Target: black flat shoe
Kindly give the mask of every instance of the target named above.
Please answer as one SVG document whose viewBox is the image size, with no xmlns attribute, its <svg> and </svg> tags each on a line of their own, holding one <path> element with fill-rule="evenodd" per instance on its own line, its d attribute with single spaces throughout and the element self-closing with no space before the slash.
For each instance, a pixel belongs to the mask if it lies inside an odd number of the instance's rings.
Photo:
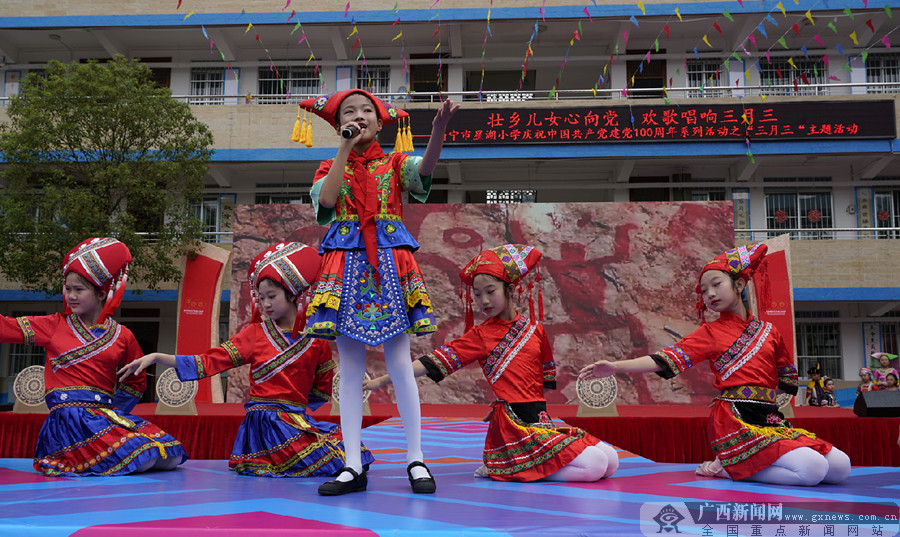
<svg viewBox="0 0 900 537">
<path fill-rule="evenodd" d="M 342 481 L 334 480 L 328 481 L 319 486 L 318 491 L 319 495 L 334 496 L 355 492 L 365 491 L 367 487 L 367 476 L 365 471 L 360 475 L 353 469 L 349 467 L 343 467 L 340 472 L 348 472 L 353 475 L 353 479 L 349 481 Z"/>
<path fill-rule="evenodd" d="M 436 489 L 435 481 L 430 471 L 424 463 L 420 461 L 414 461 L 408 465 L 407 471 L 411 487 L 414 493 L 434 493 Z M 421 466 L 428 473 L 428 477 L 424 477 L 415 479 L 412 476 L 411 469 L 417 466 Z"/>
</svg>

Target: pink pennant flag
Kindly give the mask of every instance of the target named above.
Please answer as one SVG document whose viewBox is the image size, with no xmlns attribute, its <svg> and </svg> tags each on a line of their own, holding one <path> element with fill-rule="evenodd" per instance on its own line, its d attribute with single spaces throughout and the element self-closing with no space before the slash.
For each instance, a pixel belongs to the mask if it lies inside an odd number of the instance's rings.
<svg viewBox="0 0 900 537">
<path fill-rule="evenodd" d="M 211 53 L 214 49 L 214 42 L 212 38 L 209 39 L 210 45 L 210 51 Z"/>
<path fill-rule="evenodd" d="M 821 38 L 817 33 L 814 37 L 814 39 L 820 46 L 824 47 L 824 44 Z"/>
<path fill-rule="evenodd" d="M 348 15 L 350 7 L 350 2 L 348 1 L 345 8 L 345 12 L 344 17 L 346 18 Z"/>
<path fill-rule="evenodd" d="M 625 42 L 625 45 L 627 45 L 628 41 L 628 37 L 627 30 L 623 30 L 623 34 Z"/>
<path fill-rule="evenodd" d="M 759 48 L 757 44 L 755 34 L 752 33 L 748 35 L 748 39 L 752 42 L 753 46 L 758 49 Z"/>
<path fill-rule="evenodd" d="M 746 55 L 751 56 L 751 55 L 747 49 L 745 47 L 743 43 L 741 43 L 740 46 L 742 50 L 743 50 Z"/>
<path fill-rule="evenodd" d="M 741 0 L 737 0 L 739 4 L 743 9 L 744 6 L 743 1 Z"/>
<path fill-rule="evenodd" d="M 300 43 L 301 45 L 304 40 L 305 42 L 306 37 L 305 32 L 299 41 L 298 42 L 298 46 Z"/>
<path fill-rule="evenodd" d="M 822 57 L 823 62 L 826 67 L 829 67 L 830 61 L 828 56 L 827 55 Z"/>
<path fill-rule="evenodd" d="M 581 39 L 578 30 L 575 30 L 573 35 L 574 39 L 580 41 Z"/>
<path fill-rule="evenodd" d="M 285 5 L 283 9 L 282 7 L 282 11 L 286 10 L 290 5 L 291 1 L 292 0 L 287 0 Z"/>
<path fill-rule="evenodd" d="M 651 52 L 648 50 L 646 54 L 645 60 L 649 65 L 650 61 L 650 56 Z"/>
<path fill-rule="evenodd" d="M 863 0 L 864 9 L 865 8 L 867 8 L 867 5 L 868 1 L 867 0 Z"/>
<path fill-rule="evenodd" d="M 888 35 L 885 35 L 881 40 L 881 41 L 885 46 L 886 48 L 890 49 L 891 47 L 891 45 L 890 40 Z"/>
<path fill-rule="evenodd" d="M 587 8 L 588 7 L 584 7 L 583 12 L 588 16 L 589 20 L 589 22 L 592 22 L 592 18 Z"/>
<path fill-rule="evenodd" d="M 770 63 L 771 65 L 771 60 L 770 55 L 768 50 L 766 50 L 765 55 L 769 65 Z"/>
<path fill-rule="evenodd" d="M 833 76 L 829 76 L 828 79 L 831 80 L 840 82 L 840 79 L 837 77 Z"/>
</svg>

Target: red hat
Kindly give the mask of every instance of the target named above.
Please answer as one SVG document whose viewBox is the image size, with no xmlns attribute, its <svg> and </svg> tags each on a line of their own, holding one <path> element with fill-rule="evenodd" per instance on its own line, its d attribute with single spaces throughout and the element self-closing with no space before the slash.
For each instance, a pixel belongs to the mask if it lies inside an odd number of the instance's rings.
<svg viewBox="0 0 900 537">
<path fill-rule="evenodd" d="M 761 273 L 759 278 L 764 297 L 768 295 L 767 284 L 767 276 L 764 263 L 767 246 L 762 243 L 749 243 L 749 244 L 729 250 L 708 262 L 701 271 L 700 276 L 711 270 L 718 270 L 739 278 L 748 283 L 758 271 Z M 698 300 L 697 310 L 702 321 L 706 307 L 701 296 Z M 701 293 L 699 283 L 696 288 L 697 294 Z"/>
<path fill-rule="evenodd" d="M 91 282 L 107 294 L 106 302 L 97 322 L 102 323 L 108 315 L 112 314 L 121 302 L 127 281 L 127 275 L 132 258 L 129 250 L 125 244 L 113 238 L 92 238 L 84 241 L 68 252 L 64 259 L 63 272 L 64 277 L 70 272 L 75 272 Z M 66 314 L 72 313 L 67 303 L 65 309 Z M 65 304 L 65 294 L 63 298 Z"/>
<path fill-rule="evenodd" d="M 521 244 L 508 244 L 494 248 L 482 251 L 463 268 L 459 275 L 465 287 L 465 301 L 464 306 L 466 318 L 466 331 L 472 327 L 473 321 L 472 302 L 470 292 L 475 276 L 479 274 L 485 274 L 493 276 L 511 285 L 515 286 L 533 269 L 537 266 L 542 254 L 539 250 L 533 247 Z M 543 307 L 541 289 L 538 293 L 540 308 L 540 319 L 543 320 Z M 534 309 L 533 298 L 529 295 L 530 303 L 530 316 L 534 319 Z M 535 281 L 540 282 L 541 278 L 539 271 Z M 528 285 L 529 292 L 533 287 L 533 282 Z"/>
<path fill-rule="evenodd" d="M 251 322 L 258 322 L 262 319 L 259 310 L 258 285 L 264 279 L 268 278 L 281 285 L 290 293 L 295 296 L 299 295 L 316 279 L 319 267 L 320 257 L 316 249 L 299 242 L 287 242 L 274 245 L 257 255 L 251 263 L 248 273 L 252 300 L 253 314 Z M 302 314 L 298 314 L 293 331 L 294 338 L 302 328 L 301 325 L 305 318 Z"/>
<path fill-rule="evenodd" d="M 409 116 L 407 112 L 396 108 L 390 104 L 384 102 L 377 97 L 361 89 L 349 89 L 305 100 L 299 103 L 299 107 L 308 111 L 324 119 L 331 125 L 336 125 L 336 118 L 343 100 L 352 94 L 357 93 L 363 94 L 373 102 L 376 108 L 379 119 L 386 125 L 400 120 Z"/>
</svg>

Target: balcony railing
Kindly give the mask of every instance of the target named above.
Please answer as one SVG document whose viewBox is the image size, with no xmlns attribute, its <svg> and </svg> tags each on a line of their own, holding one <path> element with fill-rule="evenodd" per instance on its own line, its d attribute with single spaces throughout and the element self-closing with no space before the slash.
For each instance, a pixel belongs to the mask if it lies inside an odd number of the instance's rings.
<svg viewBox="0 0 900 537">
<path fill-rule="evenodd" d="M 836 228 L 817 228 L 813 229 L 807 228 L 777 229 L 742 229 L 736 228 L 734 232 L 736 241 L 748 242 L 757 241 L 763 241 L 784 234 L 790 234 L 792 239 L 799 240 L 847 240 L 870 239 L 900 239 L 900 227 L 859 228 L 855 227 Z"/>
</svg>

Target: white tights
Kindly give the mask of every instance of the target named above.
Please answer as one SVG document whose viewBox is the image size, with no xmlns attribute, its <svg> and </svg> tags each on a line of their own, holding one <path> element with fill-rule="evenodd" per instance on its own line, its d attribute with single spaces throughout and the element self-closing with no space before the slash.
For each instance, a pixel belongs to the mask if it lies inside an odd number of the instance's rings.
<svg viewBox="0 0 900 537">
<path fill-rule="evenodd" d="M 612 476 L 619 467 L 619 458 L 614 448 L 603 442 L 588 447 L 567 465 L 558 471 L 542 479 L 546 481 L 591 482 Z"/>
<path fill-rule="evenodd" d="M 340 365 L 340 416 L 345 452 L 345 465 L 361 474 L 361 435 L 363 403 L 362 398 L 362 384 L 366 367 L 366 351 L 365 344 L 345 336 L 339 336 L 336 341 L 338 349 Z M 424 461 L 421 446 L 421 414 L 418 390 L 413 371 L 410 350 L 410 339 L 408 334 L 400 334 L 383 343 L 383 347 L 387 372 L 393 384 L 398 409 L 404 429 L 407 445 L 407 462 Z M 423 468 L 417 466 L 412 470 L 414 478 L 428 476 Z M 349 481 L 353 477 L 347 472 L 343 472 L 338 479 Z"/>
<path fill-rule="evenodd" d="M 822 483 L 835 484 L 841 482 L 850 475 L 850 459 L 844 452 L 834 447 L 824 456 L 809 447 L 799 447 L 788 452 L 780 457 L 768 467 L 750 476 L 745 480 L 785 485 L 813 486 Z"/>
</svg>

